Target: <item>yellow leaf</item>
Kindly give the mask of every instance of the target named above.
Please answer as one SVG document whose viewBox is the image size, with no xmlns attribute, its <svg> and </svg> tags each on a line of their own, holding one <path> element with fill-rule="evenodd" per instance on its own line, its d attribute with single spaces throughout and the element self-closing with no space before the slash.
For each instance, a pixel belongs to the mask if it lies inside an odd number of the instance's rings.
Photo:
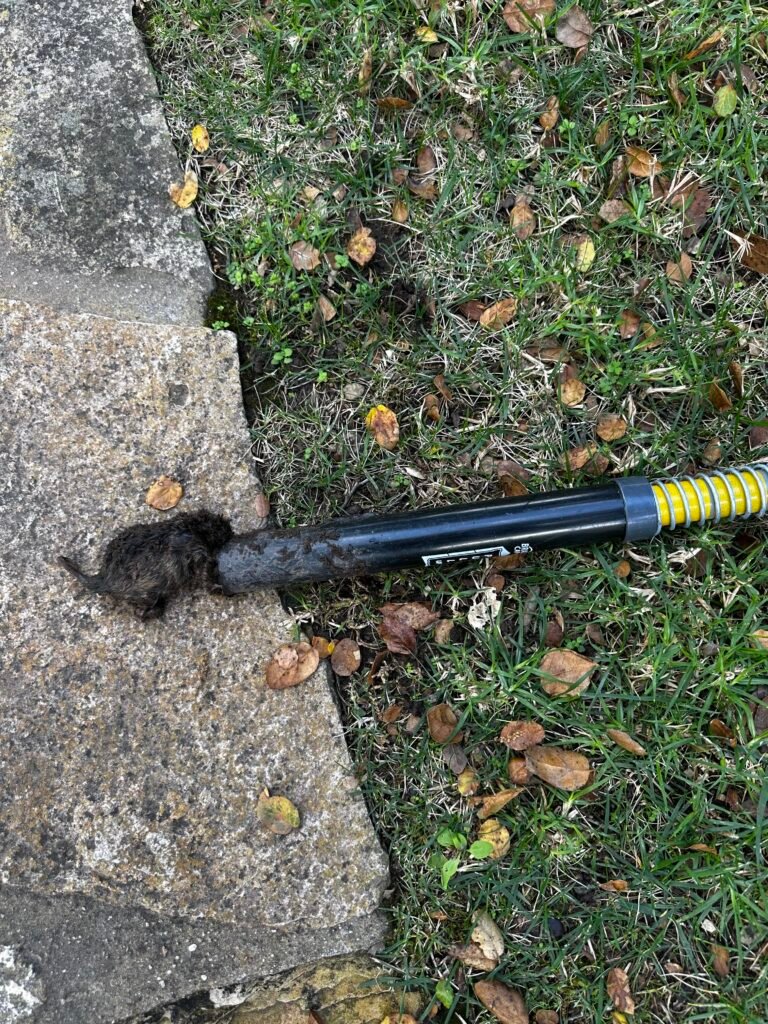
<svg viewBox="0 0 768 1024">
<path fill-rule="evenodd" d="M 595 245 L 590 237 L 587 237 L 576 246 L 576 257 L 575 266 L 578 271 L 585 272 L 589 270 L 593 263 L 596 255 Z"/>
<path fill-rule="evenodd" d="M 210 147 L 210 140 L 208 130 L 202 124 L 196 124 L 192 129 L 191 134 L 192 142 L 194 147 L 197 152 L 204 152 Z"/>
<path fill-rule="evenodd" d="M 169 186 L 169 195 L 173 202 L 179 207 L 183 209 L 190 207 L 196 198 L 198 193 L 198 179 L 195 171 L 186 171 L 183 185 L 175 182 Z"/>
<path fill-rule="evenodd" d="M 279 796 L 270 797 L 268 792 L 265 788 L 259 796 L 256 809 L 256 815 L 261 824 L 274 834 L 285 835 L 299 827 L 300 823 L 299 812 L 293 803 L 285 797 Z"/>
<path fill-rule="evenodd" d="M 510 846 L 510 833 L 496 818 L 489 818 L 478 828 L 478 839 L 485 841 L 491 844 L 493 849 L 490 855 L 491 859 L 499 859 L 505 855 L 508 851 Z"/>
<path fill-rule="evenodd" d="M 366 427 L 380 446 L 387 450 L 391 451 L 396 448 L 399 438 L 399 426 L 396 415 L 393 411 L 384 405 L 377 405 L 368 412 L 365 422 Z"/>
<path fill-rule="evenodd" d="M 350 258 L 360 266 L 365 266 L 373 257 L 376 251 L 376 241 L 372 234 L 370 229 L 366 227 L 360 227 L 354 234 L 348 243 L 347 248 L 347 253 Z"/>
<path fill-rule="evenodd" d="M 434 30 L 427 26 L 421 26 L 415 30 L 415 37 L 421 42 L 425 44 L 432 44 L 438 42 L 438 37 Z"/>
</svg>

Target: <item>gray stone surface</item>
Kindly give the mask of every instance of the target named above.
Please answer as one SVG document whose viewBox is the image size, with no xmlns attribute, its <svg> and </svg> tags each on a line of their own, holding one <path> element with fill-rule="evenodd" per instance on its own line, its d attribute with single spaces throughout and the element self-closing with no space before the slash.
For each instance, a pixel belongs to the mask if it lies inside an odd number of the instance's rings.
<svg viewBox="0 0 768 1024">
<path fill-rule="evenodd" d="M 54 1024 L 100 1024 L 199 989 L 282 969 L 305 960 L 376 943 L 381 927 L 373 915 L 387 878 L 386 865 L 355 783 L 336 710 L 323 672 L 296 689 L 273 693 L 263 686 L 264 661 L 294 628 L 271 591 L 235 599 L 197 593 L 172 602 L 163 620 L 141 624 L 130 610 L 84 592 L 54 562 L 64 552 L 91 569 L 105 540 L 120 526 L 163 516 L 143 504 L 147 485 L 163 472 L 182 481 L 186 492 L 178 510 L 208 507 L 231 514 L 236 531 L 258 526 L 248 437 L 241 408 L 235 339 L 229 333 L 118 322 L 89 315 L 65 315 L 17 301 L 0 301 L 0 606 L 4 639 L 0 654 L 0 943 L 36 972 L 32 981 L 46 995 L 31 1020 Z M 265 833 L 254 820 L 254 804 L 263 787 L 292 799 L 301 812 L 302 828 L 285 838 Z"/>
<path fill-rule="evenodd" d="M 0 296 L 43 302 L 56 308 L 152 322 L 195 324 L 202 322 L 213 278 L 192 210 L 181 212 L 168 197 L 168 184 L 182 177 L 141 40 L 131 18 L 131 0 L 0 0 Z"/>
</svg>

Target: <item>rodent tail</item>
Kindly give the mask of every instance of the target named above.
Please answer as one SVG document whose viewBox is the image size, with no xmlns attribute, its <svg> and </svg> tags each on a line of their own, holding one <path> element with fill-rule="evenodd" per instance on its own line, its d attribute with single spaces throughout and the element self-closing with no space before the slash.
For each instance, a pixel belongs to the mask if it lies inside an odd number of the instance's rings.
<svg viewBox="0 0 768 1024">
<path fill-rule="evenodd" d="M 84 573 L 69 559 L 64 556 L 59 556 L 57 561 L 84 586 L 89 590 L 93 592 L 99 593 L 103 592 L 102 580 L 99 574 L 91 576 Z"/>
</svg>

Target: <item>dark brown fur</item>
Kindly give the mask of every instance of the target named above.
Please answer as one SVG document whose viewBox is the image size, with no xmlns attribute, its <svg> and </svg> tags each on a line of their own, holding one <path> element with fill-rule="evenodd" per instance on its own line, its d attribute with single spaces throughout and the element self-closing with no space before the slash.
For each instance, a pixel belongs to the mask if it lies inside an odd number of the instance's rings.
<svg viewBox="0 0 768 1024">
<path fill-rule="evenodd" d="M 108 543 L 103 556 L 100 571 L 94 575 L 86 575 L 68 558 L 61 556 L 57 560 L 91 592 L 110 595 L 135 606 L 142 620 L 158 618 L 163 614 L 168 598 L 184 590 L 203 588 L 210 590 L 218 589 L 217 552 L 233 535 L 229 520 L 219 515 L 202 510 L 194 513 L 183 513 L 168 521 L 133 526 L 123 530 Z"/>
</svg>

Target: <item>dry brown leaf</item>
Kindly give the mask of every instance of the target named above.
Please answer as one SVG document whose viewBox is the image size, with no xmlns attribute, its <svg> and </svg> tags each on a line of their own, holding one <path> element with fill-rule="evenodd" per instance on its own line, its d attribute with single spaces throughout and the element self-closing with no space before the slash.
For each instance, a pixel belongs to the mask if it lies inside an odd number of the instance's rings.
<svg viewBox="0 0 768 1024">
<path fill-rule="evenodd" d="M 427 604 L 420 602 L 409 602 L 401 603 L 387 602 L 378 609 L 385 619 L 392 618 L 397 619 L 406 623 L 417 631 L 425 629 L 438 620 L 439 614 L 431 609 Z"/>
<path fill-rule="evenodd" d="M 757 644 L 764 649 L 768 650 L 768 629 L 762 629 L 762 628 L 754 631 L 751 635 L 752 639 L 756 641 Z"/>
<path fill-rule="evenodd" d="M 632 570 L 631 564 L 626 560 L 620 560 L 614 571 L 617 578 L 622 579 L 628 578 Z"/>
<path fill-rule="evenodd" d="M 353 638 L 345 638 L 335 644 L 331 657 L 331 665 L 335 673 L 341 677 L 350 677 L 361 665 L 361 652 L 358 644 Z"/>
<path fill-rule="evenodd" d="M 496 331 L 508 324 L 514 317 L 517 307 L 517 300 L 511 296 L 495 303 L 484 310 L 480 317 L 479 321 L 482 326 L 488 330 Z"/>
<path fill-rule="evenodd" d="M 584 446 L 578 446 L 571 449 L 560 458 L 561 465 L 573 472 L 583 469 L 597 453 L 597 446 L 591 443 Z"/>
<path fill-rule="evenodd" d="M 467 797 L 475 794 L 480 786 L 480 780 L 475 770 L 470 767 L 466 767 L 459 775 L 457 782 L 457 789 L 460 795 Z"/>
<path fill-rule="evenodd" d="M 537 223 L 536 218 L 528 203 L 527 199 L 521 197 L 517 201 L 510 212 L 510 224 L 514 233 L 518 239 L 525 241 L 533 234 L 536 229 Z"/>
<path fill-rule="evenodd" d="M 320 660 L 324 660 L 332 655 L 335 646 L 334 642 L 330 641 L 326 638 L 321 636 L 314 636 L 311 641 L 312 648 L 316 651 Z"/>
<path fill-rule="evenodd" d="M 452 619 L 442 619 L 436 624 L 433 636 L 436 643 L 442 644 L 450 642 L 452 630 L 453 630 L 454 623 Z"/>
<path fill-rule="evenodd" d="M 613 879 L 600 884 L 599 887 L 605 891 L 614 892 L 623 892 L 628 891 L 629 886 L 627 881 L 623 879 Z"/>
<path fill-rule="evenodd" d="M 709 388 L 708 395 L 710 401 L 718 412 L 724 412 L 731 409 L 733 404 L 730 398 L 717 382 L 712 382 Z"/>
<path fill-rule="evenodd" d="M 326 296 L 321 294 L 318 299 L 317 304 L 317 308 L 324 322 L 329 322 L 335 317 L 337 312 L 335 307 Z"/>
<path fill-rule="evenodd" d="M 677 261 L 668 261 L 666 265 L 666 275 L 669 281 L 676 284 L 685 284 L 690 278 L 693 269 L 693 265 L 689 255 L 682 251 Z"/>
<path fill-rule="evenodd" d="M 441 418 L 440 407 L 440 402 L 438 396 L 433 394 L 429 394 L 425 396 L 423 403 L 423 414 L 429 419 L 434 422 L 438 422 Z"/>
<path fill-rule="evenodd" d="M 461 733 L 454 735 L 458 722 L 456 715 L 447 703 L 443 703 L 431 707 L 427 712 L 427 723 L 431 738 L 437 743 L 443 745 L 450 741 L 459 742 Z"/>
<path fill-rule="evenodd" d="M 469 943 L 465 945 L 451 945 L 448 949 L 448 953 L 469 968 L 482 971 L 489 971 L 494 969 L 498 964 L 498 959 L 487 957 L 476 943 Z"/>
<path fill-rule="evenodd" d="M 607 145 L 610 139 L 610 130 L 611 128 L 610 121 L 606 120 L 600 123 L 596 129 L 594 137 L 595 144 L 599 147 L 603 147 Z"/>
<path fill-rule="evenodd" d="M 320 661 L 318 652 L 305 642 L 281 645 L 267 664 L 265 671 L 266 685 L 272 689 L 283 689 L 297 685 L 310 677 L 316 670 Z"/>
<path fill-rule="evenodd" d="M 742 365 L 734 360 L 729 363 L 728 370 L 730 376 L 734 387 L 734 392 L 738 398 L 743 398 L 744 394 L 744 375 Z"/>
<path fill-rule="evenodd" d="M 164 475 L 154 481 L 148 489 L 145 496 L 145 503 L 156 510 L 164 511 L 174 508 L 178 503 L 183 495 L 183 488 L 180 482 Z"/>
<path fill-rule="evenodd" d="M 473 917 L 474 927 L 470 936 L 471 941 L 477 944 L 485 956 L 498 961 L 503 955 L 505 946 L 503 934 L 491 916 L 485 911 L 478 911 Z"/>
<path fill-rule="evenodd" d="M 509 780 L 516 785 L 525 785 L 530 781 L 531 773 L 525 761 L 525 757 L 514 757 L 509 759 L 507 768 Z"/>
<path fill-rule="evenodd" d="M 712 719 L 708 726 L 710 734 L 719 738 L 728 740 L 732 746 L 736 744 L 733 730 L 719 719 Z"/>
<path fill-rule="evenodd" d="M 567 47 L 578 50 L 588 45 L 594 32 L 594 26 L 587 14 L 578 6 L 574 5 L 566 11 L 564 15 L 558 21 L 555 32 L 556 39 Z"/>
<path fill-rule="evenodd" d="M 488 308 L 486 304 L 476 300 L 470 300 L 458 306 L 458 311 L 469 320 L 475 322 L 479 322 Z"/>
<path fill-rule="evenodd" d="M 687 849 L 694 852 L 706 853 L 715 856 L 719 855 L 716 848 L 708 844 L 702 843 L 695 843 L 688 846 Z"/>
<path fill-rule="evenodd" d="M 175 182 L 170 185 L 168 190 L 170 198 L 179 208 L 184 209 L 190 207 L 197 197 L 198 191 L 198 178 L 194 171 L 189 170 L 185 172 L 183 185 Z"/>
<path fill-rule="evenodd" d="M 719 28 L 706 38 L 690 51 L 684 55 L 684 60 L 691 60 L 695 59 L 713 47 L 723 38 L 724 30 Z"/>
<path fill-rule="evenodd" d="M 554 615 L 547 623 L 543 640 L 545 646 L 549 648 L 561 647 L 565 632 L 565 622 L 562 614 L 559 610 L 555 610 Z"/>
<path fill-rule="evenodd" d="M 720 442 L 716 439 L 710 439 L 702 451 L 701 459 L 704 464 L 711 466 L 715 465 L 721 460 L 723 452 Z"/>
<path fill-rule="evenodd" d="M 627 423 L 621 416 L 611 413 L 606 413 L 599 418 L 596 429 L 597 435 L 603 440 L 608 442 L 617 440 L 621 438 L 626 434 L 627 428 Z"/>
<path fill-rule="evenodd" d="M 379 716 L 381 721 L 385 724 L 389 725 L 395 723 L 402 715 L 405 707 L 401 704 L 392 704 L 383 711 Z"/>
<path fill-rule="evenodd" d="M 383 405 L 377 405 L 368 412 L 365 422 L 366 427 L 378 445 L 389 451 L 393 451 L 397 446 L 399 439 L 399 426 L 395 412 Z"/>
<path fill-rule="evenodd" d="M 377 105 L 381 110 L 388 111 L 395 111 L 408 110 L 413 107 L 412 101 L 396 96 L 385 96 L 376 100 Z"/>
<path fill-rule="evenodd" d="M 493 847 L 492 851 L 489 855 L 491 859 L 499 859 L 505 855 L 508 851 L 510 846 L 510 833 L 496 818 L 489 818 L 483 821 L 478 830 L 478 839 L 488 842 Z"/>
<path fill-rule="evenodd" d="M 408 207 L 405 202 L 400 199 L 396 199 L 392 206 L 391 217 L 396 223 L 406 223 L 409 217 L 409 212 Z"/>
<path fill-rule="evenodd" d="M 210 139 L 208 131 L 204 125 L 196 124 L 191 131 L 191 137 L 193 146 L 196 151 L 201 153 L 206 151 L 210 145 Z"/>
<path fill-rule="evenodd" d="M 474 988 L 475 994 L 479 1000 L 497 1020 L 501 1024 L 528 1024 L 529 1018 L 528 1011 L 523 996 L 516 990 L 509 987 L 500 981 L 494 979 L 475 982 Z"/>
<path fill-rule="evenodd" d="M 523 751 L 532 746 L 542 743 L 545 737 L 545 729 L 537 722 L 520 720 L 507 723 L 500 732 L 499 740 L 511 749 L 517 751 Z"/>
<path fill-rule="evenodd" d="M 317 268 L 320 263 L 320 252 L 308 242 L 304 241 L 296 241 L 289 248 L 289 254 L 292 264 L 296 270 L 303 271 L 311 271 Z"/>
<path fill-rule="evenodd" d="M 667 87 L 674 104 L 678 112 L 685 106 L 687 99 L 686 95 L 680 89 L 676 73 L 671 73 L 667 82 Z"/>
<path fill-rule="evenodd" d="M 728 977 L 730 970 L 729 952 L 726 947 L 718 944 L 712 944 L 713 962 L 713 969 L 716 975 L 722 979 Z"/>
<path fill-rule="evenodd" d="M 606 729 L 607 735 L 612 741 L 625 750 L 637 756 L 646 756 L 646 749 L 627 733 L 621 730 L 613 729 Z"/>
<path fill-rule="evenodd" d="M 365 50 L 358 73 L 358 91 L 362 94 L 369 92 L 372 73 L 372 50 L 369 48 Z"/>
<path fill-rule="evenodd" d="M 376 241 L 370 229 L 366 227 L 360 227 L 352 236 L 347 245 L 347 253 L 350 259 L 360 266 L 366 266 L 371 260 L 375 254 L 377 246 Z"/>
<path fill-rule="evenodd" d="M 433 378 L 433 383 L 445 401 L 449 404 L 453 399 L 453 394 L 451 390 L 447 385 L 444 376 L 441 372 Z"/>
<path fill-rule="evenodd" d="M 659 174 L 664 167 L 648 150 L 634 146 L 626 146 L 627 168 L 630 174 L 640 177 L 650 177 Z"/>
<path fill-rule="evenodd" d="M 525 752 L 526 763 L 530 771 L 544 781 L 558 788 L 569 792 L 583 788 L 590 781 L 591 771 L 587 758 L 580 754 L 554 746 L 535 746 Z"/>
<path fill-rule="evenodd" d="M 437 167 L 437 162 L 433 148 L 428 145 L 423 147 L 417 152 L 416 163 L 418 170 L 421 175 L 426 175 L 435 171 Z"/>
<path fill-rule="evenodd" d="M 536 1011 L 534 1019 L 535 1024 L 559 1024 L 559 1017 L 557 1011 L 545 1009 L 541 1009 Z"/>
<path fill-rule="evenodd" d="M 620 199 L 609 199 L 604 202 L 599 209 L 598 214 L 602 219 L 608 223 L 613 223 L 623 216 L 631 212 L 631 209 L 627 203 Z"/>
<path fill-rule="evenodd" d="M 617 1011 L 631 1015 L 635 1014 L 635 1003 L 631 994 L 629 979 L 626 973 L 623 969 L 617 967 L 611 969 L 608 973 L 606 985 L 608 995 Z"/>
<path fill-rule="evenodd" d="M 572 697 L 581 695 L 588 687 L 592 674 L 597 666 L 594 662 L 573 651 L 565 649 L 553 649 L 546 653 L 541 664 L 541 672 L 554 678 L 541 680 L 541 685 L 545 692 L 551 696 L 568 695 Z"/>
<path fill-rule="evenodd" d="M 399 654 L 410 655 L 415 653 L 417 644 L 416 634 L 412 627 L 405 622 L 395 619 L 385 619 L 378 627 L 379 634 L 384 641 L 389 651 Z"/>
<path fill-rule="evenodd" d="M 436 183 L 432 178 L 422 181 L 415 177 L 409 176 L 407 180 L 407 185 L 410 192 L 418 198 L 430 200 L 437 197 L 437 187 Z"/>
<path fill-rule="evenodd" d="M 586 385 L 576 377 L 565 380 L 560 386 L 559 393 L 560 400 L 566 407 L 575 407 L 581 404 L 584 399 L 586 392 Z"/>
<path fill-rule="evenodd" d="M 759 449 L 768 444 L 768 427 L 755 426 L 750 429 L 749 434 L 749 441 L 750 449 L 753 450 Z"/>
<path fill-rule="evenodd" d="M 443 759 L 446 764 L 453 773 L 458 776 L 467 768 L 468 760 L 465 751 L 461 746 L 455 743 L 451 743 L 443 747 L 441 753 Z"/>
<path fill-rule="evenodd" d="M 557 97 L 553 95 L 548 98 L 545 111 L 539 116 L 539 123 L 541 127 L 548 131 L 552 130 L 557 124 L 559 117 L 559 101 Z"/>
<path fill-rule="evenodd" d="M 555 11 L 555 0 L 509 0 L 503 8 L 502 15 L 507 26 L 515 33 L 526 33 L 544 25 L 546 18 Z"/>
<path fill-rule="evenodd" d="M 763 237 L 756 234 L 751 234 L 745 239 L 743 239 L 746 243 L 740 258 L 740 263 L 748 269 L 760 274 L 768 274 L 768 240 Z"/>
<path fill-rule="evenodd" d="M 256 819 L 272 833 L 278 835 L 286 835 L 293 831 L 300 826 L 300 818 L 298 810 L 292 802 L 285 797 L 279 796 L 270 796 L 268 790 L 264 789 L 258 798 L 256 808 Z"/>
<path fill-rule="evenodd" d="M 623 309 L 620 315 L 619 324 L 619 336 L 625 340 L 632 338 L 636 333 L 640 326 L 640 318 L 638 314 L 633 311 L 628 309 Z"/>
<path fill-rule="evenodd" d="M 483 797 L 476 797 L 473 802 L 480 801 L 477 814 L 479 820 L 483 821 L 496 814 L 523 791 L 522 788 L 516 787 L 503 790 L 498 793 Z"/>
<path fill-rule="evenodd" d="M 528 494 L 528 489 L 524 483 L 515 476 L 508 474 L 502 474 L 499 478 L 499 483 L 505 497 L 519 497 Z M 499 565 L 494 562 L 495 568 L 504 568 L 504 565 Z"/>
</svg>

